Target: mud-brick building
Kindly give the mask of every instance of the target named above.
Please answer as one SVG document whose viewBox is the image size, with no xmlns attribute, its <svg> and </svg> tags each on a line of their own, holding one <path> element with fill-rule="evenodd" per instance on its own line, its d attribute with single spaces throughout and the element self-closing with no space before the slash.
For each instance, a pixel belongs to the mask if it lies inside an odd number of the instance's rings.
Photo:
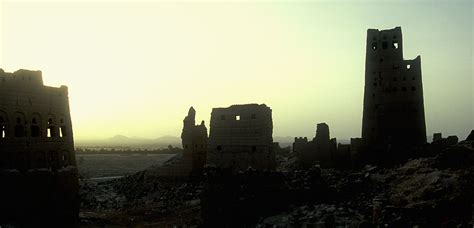
<svg viewBox="0 0 474 228">
<path fill-rule="evenodd" d="M 227 108 L 215 108 L 212 110 L 211 117 L 208 154 L 208 165 L 224 168 L 230 168 L 235 171 L 248 169 L 250 167 L 257 169 L 275 169 L 275 155 L 273 149 L 273 139 L 272 135 L 273 131 L 272 114 L 272 110 L 264 104 L 247 104 L 243 105 L 233 105 Z"/>
<path fill-rule="evenodd" d="M 43 85 L 42 75 L 40 71 L 19 70 L 13 73 L 7 73 L 0 69 L 0 190 L 0 224 L 11 223 L 23 224 L 27 223 L 43 225 L 63 225 L 72 226 L 76 224 L 79 210 L 78 187 L 78 175 L 75 158 L 73 135 L 68 97 L 68 89 L 65 85 L 58 88 Z"/>
<path fill-rule="evenodd" d="M 412 146 L 426 143 L 426 133 L 423 94 L 421 66 L 421 57 L 419 56 L 410 60 L 405 60 L 403 54 L 403 47 L 402 32 L 400 26 L 393 29 L 386 30 L 368 29 L 367 34 L 364 97 L 362 137 L 367 144 L 372 146 L 377 145 L 393 145 Z"/>
</svg>

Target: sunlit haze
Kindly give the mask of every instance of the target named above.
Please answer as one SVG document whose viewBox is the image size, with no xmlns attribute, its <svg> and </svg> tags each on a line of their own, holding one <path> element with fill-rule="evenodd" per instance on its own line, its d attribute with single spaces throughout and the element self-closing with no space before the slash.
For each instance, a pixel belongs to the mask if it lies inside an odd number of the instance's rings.
<svg viewBox="0 0 474 228">
<path fill-rule="evenodd" d="M 366 34 L 368 28 L 389 29 L 398 26 L 402 28 L 405 60 L 421 55 L 427 134 L 441 132 L 446 135 L 456 134 L 463 140 L 474 126 L 473 35 L 473 1 L 451 1 L 351 2 L 241 2 L 225 3 L 191 2 L 170 3 L 164 2 L 111 2 L 93 3 L 19 2 L 7 1 L 0 3 L 0 67 L 9 73 L 19 69 L 42 70 L 45 85 L 56 86 L 65 85 L 69 87 L 70 103 L 75 139 L 106 138 L 118 134 L 134 137 L 156 138 L 165 135 L 179 136 L 182 129 L 182 121 L 191 105 L 197 110 L 197 121 L 205 120 L 208 127 L 212 107 L 228 107 L 233 104 L 264 103 L 273 109 L 274 136 L 301 136 L 314 137 L 317 122 L 325 122 L 330 126 L 331 136 L 343 139 L 361 136 Z"/>
</svg>

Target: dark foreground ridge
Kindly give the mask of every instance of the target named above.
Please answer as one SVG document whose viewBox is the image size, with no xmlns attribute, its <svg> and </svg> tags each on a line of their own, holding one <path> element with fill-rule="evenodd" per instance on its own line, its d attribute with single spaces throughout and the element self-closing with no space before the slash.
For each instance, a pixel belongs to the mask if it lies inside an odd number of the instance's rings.
<svg viewBox="0 0 474 228">
<path fill-rule="evenodd" d="M 360 169 L 346 170 L 339 169 L 301 168 L 291 153 L 282 149 L 277 153 L 279 162 L 278 171 L 273 171 L 249 169 L 235 174 L 230 169 L 206 168 L 203 174 L 179 180 L 159 177 L 145 179 L 150 169 L 122 179 L 99 183 L 81 182 L 82 207 L 81 224 L 86 225 L 112 224 L 117 225 L 140 225 L 164 227 L 172 225 L 202 227 L 264 227 L 276 225 L 280 227 L 371 227 L 387 224 L 391 227 L 455 227 L 459 225 L 472 223 L 472 210 L 474 186 L 474 150 L 472 146 L 473 141 L 463 141 L 462 143 L 446 147 L 436 156 L 414 159 L 396 166 L 384 167 L 368 165 Z"/>
</svg>

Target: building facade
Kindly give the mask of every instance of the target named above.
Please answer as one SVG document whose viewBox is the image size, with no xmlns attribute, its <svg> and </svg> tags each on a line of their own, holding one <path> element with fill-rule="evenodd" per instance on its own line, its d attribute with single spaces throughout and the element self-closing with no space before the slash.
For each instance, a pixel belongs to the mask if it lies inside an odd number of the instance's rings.
<svg viewBox="0 0 474 228">
<path fill-rule="evenodd" d="M 15 222 L 23 222 L 30 221 L 37 224 L 56 222 L 60 224 L 68 224 L 77 220 L 79 207 L 78 190 L 78 175 L 75 157 L 73 135 L 68 96 L 68 89 L 65 85 L 58 88 L 43 85 L 42 75 L 40 71 L 19 70 L 13 73 L 7 73 L 0 69 L 0 177 L 2 181 L 2 191 L 0 197 L 0 222 L 11 219 Z"/>
<path fill-rule="evenodd" d="M 404 60 L 403 53 L 402 31 L 400 27 L 388 30 L 384 30 L 368 29 L 367 34 L 364 97 L 362 137 L 368 145 L 398 145 L 409 146 L 418 145 L 426 143 L 426 133 L 424 109 L 421 64 L 421 57 L 419 56 L 411 60 Z"/>
<path fill-rule="evenodd" d="M 248 104 L 244 105 L 233 105 L 227 108 L 215 108 L 212 110 L 211 117 L 209 142 L 208 157 L 207 161 L 210 165 L 222 168 L 230 168 L 235 171 L 244 170 L 250 167 L 257 169 L 275 169 L 275 155 L 273 149 L 273 135 L 272 110 L 264 104 Z"/>
</svg>

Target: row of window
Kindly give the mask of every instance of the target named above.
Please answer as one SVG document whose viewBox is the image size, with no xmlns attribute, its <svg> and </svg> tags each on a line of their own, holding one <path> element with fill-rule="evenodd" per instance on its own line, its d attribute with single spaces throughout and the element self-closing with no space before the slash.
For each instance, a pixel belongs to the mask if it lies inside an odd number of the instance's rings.
<svg viewBox="0 0 474 228">
<path fill-rule="evenodd" d="M 236 115 L 230 118 L 234 119 L 232 120 L 237 120 L 237 121 L 241 120 L 241 116 L 240 115 Z M 250 117 L 250 119 L 256 119 L 256 114 L 252 114 Z M 225 115 L 221 115 L 220 119 L 222 120 L 226 120 L 226 116 Z"/>
<path fill-rule="evenodd" d="M 397 35 L 394 34 L 392 37 L 392 39 L 397 39 Z M 385 40 L 387 39 L 387 35 L 383 35 L 382 39 Z M 373 37 L 373 41 L 375 41 L 379 38 L 376 36 L 375 36 Z"/>
<path fill-rule="evenodd" d="M 392 87 L 394 88 L 387 88 L 386 87 L 385 92 L 391 93 L 389 92 L 397 92 L 399 91 L 397 87 Z M 400 91 L 405 92 L 409 91 L 407 87 L 402 87 L 401 86 Z M 416 91 L 416 87 L 413 86 L 409 89 L 413 92 Z M 372 93 L 372 97 L 374 98 L 376 97 L 375 93 Z"/>
<path fill-rule="evenodd" d="M 4 117 L 0 116 L 0 138 L 8 138 L 12 136 L 15 137 L 25 137 L 29 136 L 34 138 L 39 137 L 45 136 L 48 138 L 55 138 L 57 137 L 62 138 L 68 136 L 68 132 L 66 126 L 64 126 L 64 120 L 61 118 L 59 127 L 55 126 L 52 118 L 48 119 L 46 131 L 43 132 L 36 118 L 32 118 L 31 125 L 29 126 L 30 132 L 27 131 L 28 127 L 26 121 L 22 121 L 22 118 L 18 117 L 17 116 L 16 121 L 13 127 L 13 134 L 11 135 L 9 130 L 7 121 Z"/>
<path fill-rule="evenodd" d="M 374 85 L 375 87 L 377 83 L 377 78 L 374 78 L 374 83 L 373 81 Z M 397 77 L 395 77 L 392 79 L 395 83 L 396 82 L 398 81 Z M 402 81 L 406 81 L 407 79 L 408 78 L 404 77 L 403 76 Z M 413 77 L 410 79 L 414 81 L 415 79 L 415 77 Z M 383 79 L 379 79 L 379 81 L 383 81 Z"/>
<path fill-rule="evenodd" d="M 395 40 L 391 42 L 391 48 L 393 49 L 397 49 L 399 48 L 399 44 L 398 41 Z M 378 44 L 377 42 L 373 42 L 371 48 L 372 46 L 372 50 L 375 51 L 378 49 Z M 388 43 L 387 41 L 383 41 L 382 44 L 382 49 L 384 50 L 388 48 Z"/>
</svg>

